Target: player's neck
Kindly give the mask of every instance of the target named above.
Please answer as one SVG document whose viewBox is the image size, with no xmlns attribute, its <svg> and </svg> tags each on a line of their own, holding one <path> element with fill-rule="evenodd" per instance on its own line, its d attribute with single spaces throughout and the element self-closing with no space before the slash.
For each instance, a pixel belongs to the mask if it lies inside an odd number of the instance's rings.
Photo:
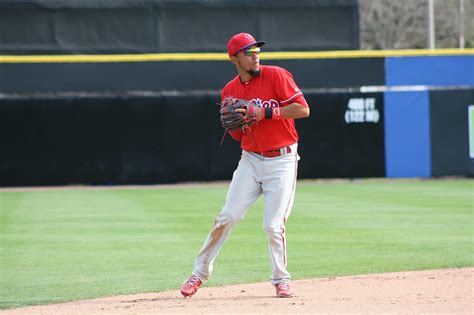
<svg viewBox="0 0 474 315">
<path fill-rule="evenodd" d="M 241 83 L 245 83 L 244 84 L 248 82 L 252 79 L 252 75 L 247 71 L 239 67 L 237 68 L 239 76 Z"/>
<path fill-rule="evenodd" d="M 260 71 L 255 71 L 254 73 L 248 72 L 250 71 L 238 70 L 241 83 L 246 84 L 250 82 L 254 77 L 260 76 Z"/>
<path fill-rule="evenodd" d="M 241 83 L 245 84 L 249 82 L 253 77 L 249 74 L 247 73 L 243 73 L 245 74 L 239 74 L 240 79 Z"/>
</svg>

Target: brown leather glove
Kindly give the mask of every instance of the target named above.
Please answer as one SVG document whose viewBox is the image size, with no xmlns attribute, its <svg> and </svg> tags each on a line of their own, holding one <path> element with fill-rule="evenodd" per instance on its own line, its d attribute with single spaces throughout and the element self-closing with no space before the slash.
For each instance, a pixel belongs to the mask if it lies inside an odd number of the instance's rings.
<svg viewBox="0 0 474 315">
<path fill-rule="evenodd" d="M 227 97 L 221 102 L 220 116 L 222 127 L 227 131 L 235 131 L 240 130 L 244 132 L 252 125 L 257 122 L 257 115 L 258 107 L 253 103 L 249 101 L 241 99 L 237 99 L 232 97 Z M 245 109 L 245 114 L 236 110 L 238 109 Z"/>
</svg>

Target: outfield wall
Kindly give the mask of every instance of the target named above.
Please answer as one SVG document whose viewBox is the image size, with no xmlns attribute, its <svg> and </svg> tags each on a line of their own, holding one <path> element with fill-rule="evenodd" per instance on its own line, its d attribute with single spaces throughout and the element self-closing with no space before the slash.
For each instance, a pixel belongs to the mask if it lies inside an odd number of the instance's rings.
<svg viewBox="0 0 474 315">
<path fill-rule="evenodd" d="M 126 56 L 118 62 L 102 62 L 100 58 L 88 57 L 85 62 L 80 62 L 80 57 L 67 57 L 60 59 L 53 57 L 44 60 L 25 57 L 4 56 L 5 63 L 0 55 L 0 92 L 14 94 L 82 92 L 93 93 L 109 93 L 122 94 L 127 91 L 174 91 L 219 90 L 236 75 L 235 68 L 226 55 L 222 54 L 217 55 L 222 60 L 205 60 L 214 57 L 213 53 L 194 56 L 175 54 L 187 60 L 157 60 L 163 55 L 149 55 L 149 61 L 128 61 Z M 345 88 L 358 87 L 366 85 L 375 86 L 384 85 L 384 58 L 345 58 L 305 59 L 301 60 L 289 59 L 280 59 L 283 55 L 277 55 L 271 59 L 262 61 L 262 64 L 269 64 L 281 66 L 289 70 L 294 76 L 301 88 L 305 89 L 322 88 Z M 188 60 L 196 57 L 197 60 Z"/>
<path fill-rule="evenodd" d="M 240 156 L 238 143 L 227 136 L 223 145 L 219 145 L 223 132 L 219 120 L 218 107 L 214 104 L 220 100 L 218 94 L 195 96 L 156 96 L 88 97 L 21 97 L 1 101 L 0 128 L 2 151 L 0 158 L 0 186 L 81 183 L 109 184 L 146 183 L 169 183 L 183 181 L 223 180 L 229 179 Z M 296 122 L 301 136 L 300 154 L 304 162 L 300 166 L 299 176 L 305 178 L 326 177 L 384 177 L 383 116 L 383 93 L 352 93 L 345 95 L 333 93 L 306 93 L 309 104 L 318 104 L 310 118 Z M 346 123 L 351 119 L 346 112 L 351 99 L 356 101 L 362 97 L 372 100 L 374 107 L 380 114 L 377 122 L 359 123 Z"/>
<path fill-rule="evenodd" d="M 71 62 L 5 61 L 0 58 L 0 89 L 0 186 L 55 185 L 78 183 L 104 184 L 163 183 L 230 179 L 239 157 L 239 144 L 228 137 L 223 146 L 219 146 L 222 135 L 216 103 L 219 99 L 218 80 L 210 80 L 226 67 L 224 82 L 234 75 L 230 64 L 222 60 L 200 61 Z M 474 105 L 473 54 L 464 56 L 421 56 L 417 57 L 355 56 L 338 59 L 334 56 L 302 59 L 272 59 L 265 63 L 284 65 L 293 72 L 311 107 L 311 117 L 296 122 L 300 135 L 300 178 L 419 177 L 446 176 L 474 176 L 474 166 L 473 129 L 469 129 L 468 107 Z M 157 67 L 155 86 L 150 85 L 147 90 L 141 90 L 119 73 L 130 66 L 128 73 Z M 98 86 L 90 82 L 98 82 L 96 77 L 87 80 L 87 76 L 105 71 L 108 81 Z M 191 89 L 187 77 L 200 83 L 200 89 Z M 180 89 L 167 90 L 176 84 Z M 210 81 L 199 79 L 201 74 Z M 81 70 L 84 75 L 75 77 Z"/>
<path fill-rule="evenodd" d="M 469 145 L 470 141 L 468 107 L 474 104 L 474 55 L 465 55 L 463 56 L 430 56 L 386 58 L 385 64 L 386 84 L 389 90 L 385 94 L 384 98 L 385 106 L 385 118 L 386 176 L 391 177 L 470 176 L 474 176 L 474 161 L 470 155 Z"/>
</svg>

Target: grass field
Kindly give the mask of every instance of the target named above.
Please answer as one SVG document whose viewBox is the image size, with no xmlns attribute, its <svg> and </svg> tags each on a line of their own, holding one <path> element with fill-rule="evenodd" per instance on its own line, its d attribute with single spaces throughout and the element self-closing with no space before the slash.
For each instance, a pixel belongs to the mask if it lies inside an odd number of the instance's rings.
<svg viewBox="0 0 474 315">
<path fill-rule="evenodd" d="M 192 270 L 193 260 L 199 249 L 225 199 L 227 185 L 129 189 L 125 188 L 99 189 L 53 189 L 41 191 L 0 191 L 0 309 L 112 295 L 177 289 Z M 394 271 L 474 266 L 473 247 L 474 225 L 474 181 L 467 180 L 372 181 L 317 182 L 299 182 L 293 212 L 287 224 L 289 267 L 294 279 Z M 266 281 L 270 277 L 265 234 L 262 229 L 262 198 L 250 210 L 244 221 L 235 228 L 216 262 L 213 276 L 207 285 L 212 286 L 235 283 Z"/>
</svg>

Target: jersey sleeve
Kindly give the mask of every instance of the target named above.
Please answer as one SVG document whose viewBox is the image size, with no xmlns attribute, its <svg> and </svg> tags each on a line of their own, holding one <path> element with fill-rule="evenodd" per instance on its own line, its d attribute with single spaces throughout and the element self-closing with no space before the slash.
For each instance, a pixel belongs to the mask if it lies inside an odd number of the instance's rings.
<svg viewBox="0 0 474 315">
<path fill-rule="evenodd" d="M 280 105 L 283 106 L 296 102 L 304 106 L 305 107 L 309 107 L 301 91 L 295 82 L 292 75 L 286 69 L 280 68 L 275 74 L 274 81 L 275 89 L 279 98 Z"/>
<path fill-rule="evenodd" d="M 301 105 L 306 108 L 309 107 L 309 106 L 304 96 L 302 95 L 300 95 L 298 96 L 291 100 L 292 101 L 287 104 L 292 103 L 297 103 Z"/>
</svg>

